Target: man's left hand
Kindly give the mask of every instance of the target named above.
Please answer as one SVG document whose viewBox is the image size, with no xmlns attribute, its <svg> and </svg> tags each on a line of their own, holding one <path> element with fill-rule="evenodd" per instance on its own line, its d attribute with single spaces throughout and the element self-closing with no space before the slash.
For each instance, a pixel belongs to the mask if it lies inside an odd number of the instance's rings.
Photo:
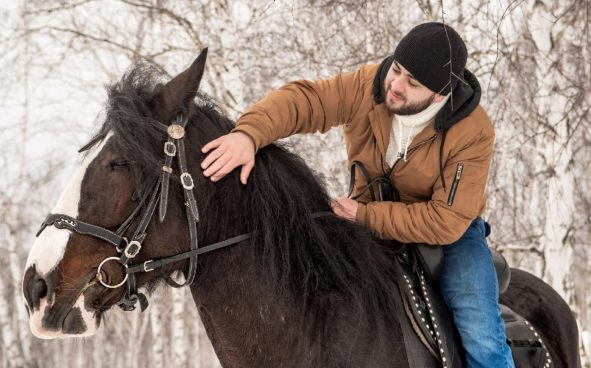
<svg viewBox="0 0 591 368">
<path fill-rule="evenodd" d="M 331 205 L 333 212 L 338 216 L 355 222 L 358 206 L 358 202 L 352 199 L 345 197 L 341 197 L 332 200 Z"/>
</svg>

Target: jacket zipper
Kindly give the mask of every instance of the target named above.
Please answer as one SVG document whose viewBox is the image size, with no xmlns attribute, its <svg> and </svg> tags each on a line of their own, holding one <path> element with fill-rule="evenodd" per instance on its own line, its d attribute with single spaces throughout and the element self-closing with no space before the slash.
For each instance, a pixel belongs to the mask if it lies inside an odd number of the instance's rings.
<svg viewBox="0 0 591 368">
<path fill-rule="evenodd" d="M 456 192 L 457 194 L 457 189 L 463 170 L 464 165 L 462 163 L 458 163 L 455 175 L 448 198 L 447 204 L 450 206 L 452 205 L 455 198 Z"/>
<path fill-rule="evenodd" d="M 407 160 L 411 159 L 409 158 L 410 154 L 425 144 L 433 140 L 437 137 L 437 133 L 429 138 L 423 141 L 422 141 L 411 147 L 409 149 L 407 152 Z M 389 178 L 394 171 L 395 168 L 400 161 L 404 161 L 402 160 L 404 159 L 398 158 L 397 159 L 387 173 L 387 177 Z M 382 163 L 383 161 L 383 156 L 382 158 Z M 383 167 L 383 162 L 382 165 Z"/>
</svg>

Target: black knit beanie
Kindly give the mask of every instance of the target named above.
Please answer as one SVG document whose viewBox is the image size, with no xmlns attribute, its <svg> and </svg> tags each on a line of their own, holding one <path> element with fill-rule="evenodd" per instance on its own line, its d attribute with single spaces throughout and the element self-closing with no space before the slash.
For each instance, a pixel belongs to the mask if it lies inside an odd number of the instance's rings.
<svg viewBox="0 0 591 368">
<path fill-rule="evenodd" d="M 434 92 L 445 95 L 455 88 L 459 78 L 463 78 L 467 57 L 467 50 L 464 42 L 458 33 L 449 26 L 439 22 L 429 22 L 417 26 L 401 39 L 394 52 L 393 59 L 405 68 L 422 84 Z"/>
</svg>

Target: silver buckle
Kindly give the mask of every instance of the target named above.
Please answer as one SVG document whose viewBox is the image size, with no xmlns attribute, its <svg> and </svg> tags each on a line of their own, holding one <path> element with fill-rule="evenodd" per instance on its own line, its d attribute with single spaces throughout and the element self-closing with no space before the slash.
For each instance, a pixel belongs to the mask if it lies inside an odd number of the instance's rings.
<svg viewBox="0 0 591 368">
<path fill-rule="evenodd" d="M 142 247 L 139 241 L 134 240 L 130 242 L 129 242 L 125 248 L 123 253 L 126 257 L 130 259 L 134 258 L 138 254 Z M 136 246 L 135 251 L 130 252 L 130 248 L 133 246 Z"/>
<path fill-rule="evenodd" d="M 176 154 L 176 145 L 172 142 L 167 141 L 164 145 L 164 152 L 167 156 L 174 157 Z"/>
<path fill-rule="evenodd" d="M 180 175 L 181 182 L 184 189 L 190 190 L 194 188 L 194 183 L 192 177 L 188 172 L 185 172 Z"/>
<path fill-rule="evenodd" d="M 154 270 L 154 268 L 148 269 L 147 266 L 148 263 L 152 263 L 154 261 L 152 260 L 148 260 L 143 263 L 143 272 L 149 272 Z"/>
</svg>

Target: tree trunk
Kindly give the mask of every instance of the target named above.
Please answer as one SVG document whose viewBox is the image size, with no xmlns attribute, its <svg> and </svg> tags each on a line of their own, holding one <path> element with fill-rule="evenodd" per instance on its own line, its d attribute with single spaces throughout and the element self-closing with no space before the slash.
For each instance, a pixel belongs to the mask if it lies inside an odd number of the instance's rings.
<svg viewBox="0 0 591 368">
<path fill-rule="evenodd" d="M 545 259 L 545 279 L 573 306 L 573 293 L 574 286 L 572 276 L 569 272 L 573 265 L 573 253 L 572 234 L 575 224 L 574 177 L 570 163 L 573 158 L 568 116 L 564 109 L 568 104 L 568 99 L 555 91 L 569 82 L 561 75 L 562 69 L 556 66 L 561 64 L 561 52 L 554 47 L 564 41 L 561 37 L 566 37 L 564 30 L 570 25 L 555 21 L 555 14 L 560 14 L 563 10 L 559 3 L 546 0 L 530 0 L 531 15 L 528 20 L 528 27 L 537 50 L 536 60 L 537 64 L 538 115 L 545 123 L 539 129 L 548 129 L 547 134 L 540 134 L 537 140 L 541 161 L 541 172 L 547 171 L 543 178 L 540 203 L 544 205 L 545 217 L 540 242 L 543 247 Z"/>
<path fill-rule="evenodd" d="M 187 367 L 187 355 L 186 357 L 187 348 L 185 334 L 185 317 L 184 312 L 185 292 L 186 288 L 176 289 L 171 289 L 172 297 L 172 317 L 171 326 L 172 358 L 173 366 L 176 367 L 183 368 Z"/>
</svg>

